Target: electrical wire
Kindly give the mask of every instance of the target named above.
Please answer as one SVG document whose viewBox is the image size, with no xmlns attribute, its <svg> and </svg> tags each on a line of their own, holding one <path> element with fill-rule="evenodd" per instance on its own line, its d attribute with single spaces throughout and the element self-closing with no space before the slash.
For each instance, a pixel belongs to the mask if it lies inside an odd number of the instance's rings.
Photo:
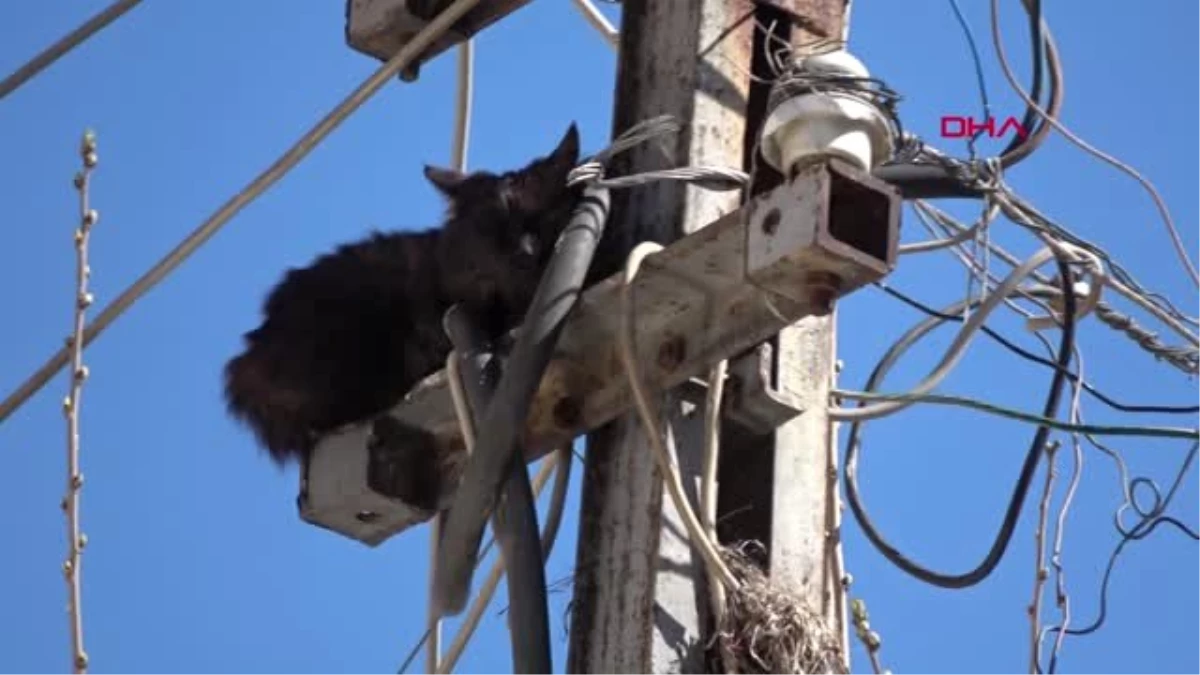
<svg viewBox="0 0 1200 675">
<path fill-rule="evenodd" d="M 0 82 L 0 100 L 20 87 L 74 48 L 100 31 L 138 5 L 142 0 L 118 0 L 90 18 L 80 26 L 45 49 L 32 59 L 24 64 Z"/>
<path fill-rule="evenodd" d="M 1042 52 L 1045 51 L 1045 65 L 1049 73 L 1050 94 L 1046 110 L 1048 114 L 1057 117 L 1061 111 L 1065 76 L 1063 72 L 1056 43 L 1049 28 L 1042 15 L 1040 0 L 1023 0 L 1023 5 L 1028 15 L 1032 59 L 1033 77 L 1031 91 L 1032 101 L 1039 101 L 1043 76 Z M 1021 124 L 1027 135 L 1014 138 L 1000 156 L 1002 168 L 1010 168 L 1029 156 L 1043 144 L 1051 129 L 1037 107 L 1028 104 Z"/>
<path fill-rule="evenodd" d="M 426 648 L 426 673 L 436 673 L 441 656 L 442 623 L 432 603 L 428 603 L 427 612 L 427 620 L 428 626 L 424 640 Z M 437 543 L 440 539 L 442 514 L 438 513 L 429 521 L 430 531 L 430 570 L 428 584 L 431 596 L 435 577 L 432 570 L 437 565 Z"/>
<path fill-rule="evenodd" d="M 461 307 L 456 305 L 443 316 L 443 328 L 459 358 L 459 368 L 454 374 L 459 377 L 469 416 L 476 421 L 476 445 L 467 462 L 468 470 L 477 459 L 496 449 L 496 439 L 512 449 L 513 455 L 501 470 L 507 472 L 492 517 L 493 527 L 508 577 L 508 595 L 512 612 L 509 619 L 513 668 L 520 673 L 549 672 L 552 657 L 544 560 L 537 524 L 536 502 L 517 438 L 496 427 L 494 420 L 489 424 L 498 381 L 524 376 L 528 371 L 503 363 L 507 358 L 491 353 L 490 339 Z M 435 569 L 430 611 L 434 614 L 444 611 L 439 575 Z M 456 530 L 451 526 L 453 511 L 452 505 L 444 539 L 438 542 L 439 570 L 443 564 L 446 541 L 453 541 Z M 464 478 L 460 479 L 454 504 L 460 504 L 475 486 Z M 512 361 L 520 363 L 519 344 Z M 465 414 L 456 402 L 456 415 Z M 478 541 L 470 553 L 478 555 Z M 561 255 L 569 248 L 565 246 L 555 253 Z M 537 326 L 537 312 L 530 323 Z"/>
<path fill-rule="evenodd" d="M 1169 210 L 1155 186 L 1135 169 L 1112 156 L 1091 145 L 1075 134 L 1058 120 L 1058 111 L 1044 112 L 1021 86 L 1011 70 L 1003 48 L 999 25 L 999 0 L 991 0 L 991 20 L 993 39 L 1002 70 L 1014 90 L 1029 106 L 1037 111 L 1047 123 L 1078 147 L 1129 176 L 1139 183 L 1151 197 L 1164 223 L 1180 261 L 1195 285 L 1200 289 L 1200 277 L 1187 252 Z"/>
<path fill-rule="evenodd" d="M 950 5 L 963 32 L 971 52 L 984 119 L 991 119 L 991 108 L 980 53 L 976 43 L 974 33 L 962 12 L 957 0 L 949 0 Z M 975 161 L 976 155 L 975 144 L 985 129 L 980 129 L 968 139 L 968 147 L 971 161 Z M 1035 41 L 1040 44 L 1040 36 L 1035 36 Z M 1040 70 L 1040 64 L 1034 60 L 1036 68 Z"/>
<path fill-rule="evenodd" d="M 470 137 L 474 83 L 474 39 L 468 39 L 459 45 L 457 52 L 457 83 L 455 103 L 454 133 L 452 142 L 451 157 L 452 167 L 461 173 L 466 171 Z"/>
<path fill-rule="evenodd" d="M 1065 375 L 1073 382 L 1079 382 L 1083 389 L 1098 400 L 1111 408 L 1124 412 L 1135 413 L 1193 414 L 1200 413 L 1200 406 L 1133 405 L 1119 402 L 1104 393 L 1069 369 Z M 963 315 L 947 314 L 939 311 L 882 282 L 874 282 L 875 286 L 892 297 L 926 314 L 950 322 L 963 322 Z M 1026 350 L 990 327 L 983 325 L 980 329 L 983 333 L 1013 353 L 1027 360 L 1055 369 L 1059 367 L 1057 363 Z"/>
<path fill-rule="evenodd" d="M 715 543 L 719 542 L 716 523 L 718 506 L 717 491 L 717 481 L 720 449 L 721 409 L 729 360 L 723 359 L 710 368 L 704 415 L 704 439 L 700 491 L 701 520 L 708 538 Z M 727 601 L 726 590 L 719 577 L 712 569 L 705 567 L 708 574 L 708 585 L 714 625 L 721 626 L 726 612 Z M 726 673 L 735 673 L 737 661 L 725 640 L 718 640 L 719 656 Z"/>
<path fill-rule="evenodd" d="M 943 155 L 932 148 L 917 143 L 918 157 L 881 165 L 872 172 L 874 176 L 891 184 L 899 189 L 904 200 L 912 200 L 944 197 L 977 198 L 986 195 L 989 189 L 977 181 L 978 162 L 967 164 Z M 1064 77 L 1056 43 L 1048 26 L 1041 16 L 1041 4 L 1032 0 L 1022 0 L 1030 18 L 1030 28 L 1034 70 L 1032 87 L 1036 98 L 1040 97 L 1042 82 L 1042 54 L 1044 50 L 1046 68 L 1049 73 L 1049 100 L 1044 110 L 1049 114 L 1057 117 L 1061 109 Z M 1001 169 L 1011 168 L 1032 154 L 1043 143 L 1052 127 L 1037 115 L 1041 108 L 1027 107 L 1022 127 L 1026 133 L 1015 138 L 998 157 Z"/>
<path fill-rule="evenodd" d="M 845 468 L 843 479 L 851 511 L 866 537 L 888 560 L 905 572 L 929 584 L 947 588 L 965 588 L 982 582 L 998 566 L 1010 541 L 1050 430 L 1049 426 L 1039 426 L 1033 437 L 999 531 L 988 553 L 978 566 L 964 574 L 944 574 L 929 569 L 913 561 L 884 539 L 862 505 L 857 482 L 857 457 L 860 447 L 861 420 L 852 421 L 847 439 Z M 1063 371 L 1069 367 L 1075 344 L 1075 296 L 1068 290 L 1072 288 L 1072 273 L 1066 261 L 1060 256 L 1057 260 L 1063 285 L 1068 291 L 1064 296 L 1065 307 L 1061 341 L 1057 356 L 1060 367 L 1053 375 L 1042 417 L 1051 418 L 1055 416 L 1066 378 Z M 942 322 L 932 316 L 901 338 L 878 363 L 868 379 L 865 390 L 873 391 L 892 364 L 918 339 Z M 945 313 L 953 313 L 958 308 L 952 308 Z"/>
<path fill-rule="evenodd" d="M 1162 515 L 1166 510 L 1175 496 L 1184 476 L 1195 460 L 1200 443 L 1193 443 L 1166 496 L 1162 496 L 1148 479 L 1139 478 L 1128 485 L 1145 484 L 1153 490 L 1154 504 L 1150 509 L 1142 509 L 1132 497 L 1132 487 L 1127 488 L 1130 494 L 1117 512 L 1117 527 L 1122 536 L 1110 556 L 1101 583 L 1098 616 L 1092 623 L 1082 628 L 1073 629 L 1057 626 L 1046 629 L 1048 633 L 1064 632 L 1068 635 L 1082 636 L 1094 633 L 1102 627 L 1107 618 L 1108 590 L 1115 564 L 1128 543 L 1146 538 L 1162 524 L 1171 525 L 1193 540 L 1200 541 L 1200 534 L 1176 518 Z M 1120 525 L 1120 516 L 1127 508 L 1133 508 L 1141 518 L 1134 527 L 1127 530 Z M 1057 659 L 1052 656 L 1047 672 L 1054 673 L 1057 666 Z"/>
<path fill-rule="evenodd" d="M 980 218 L 967 228 L 960 230 L 949 236 L 941 238 L 899 245 L 897 251 L 898 255 L 929 252 L 959 245 L 975 238 L 980 231 L 988 227 L 1001 210 L 998 204 L 991 202 Z M 915 207 L 919 219 L 924 217 L 916 206 Z M 917 202 L 918 207 L 922 202 Z"/>
<path fill-rule="evenodd" d="M 592 27 L 597 30 L 609 45 L 615 49 L 619 47 L 619 31 L 590 0 L 574 0 L 574 4 Z"/>
<path fill-rule="evenodd" d="M 1082 238 L 1043 214 L 1035 207 L 1006 186 L 1000 186 L 1003 193 L 1006 214 L 1016 222 L 1032 230 L 1040 231 L 1044 230 L 1053 233 L 1060 238 L 1093 252 L 1104 260 L 1112 270 L 1114 276 L 1150 300 L 1161 309 L 1175 318 L 1195 326 L 1200 325 L 1200 320 L 1186 316 L 1164 296 L 1146 289 L 1109 253 L 1101 247 Z"/>
<path fill-rule="evenodd" d="M 1044 76 L 1043 49 L 1045 40 L 1041 29 L 1042 23 L 1042 15 L 1041 0 L 1024 0 L 1024 5 L 1028 19 L 1031 54 L 1031 80 L 1030 95 L 1033 100 L 1041 102 L 1042 98 L 1042 89 Z M 1027 130 L 1036 126 L 1045 126 L 1044 122 L 1037 116 L 1037 111 L 1027 105 L 1020 128 Z M 1012 138 L 1001 155 L 1008 154 L 1019 148 L 1025 140 L 1018 135 Z"/>
<path fill-rule="evenodd" d="M 478 627 L 504 573 L 504 561 L 498 559 L 494 563 L 444 657 L 439 672 L 448 673 L 452 671 Z M 541 538 L 543 554 L 543 560 L 547 560 L 554 547 L 564 512 L 572 459 L 569 445 L 561 448 L 557 454 L 555 480 L 551 495 L 551 501 L 546 519 L 543 525 Z M 538 493 L 544 484 L 544 478 L 542 484 L 537 486 Z M 481 552 L 480 558 L 486 554 Z"/>
<path fill-rule="evenodd" d="M 629 253 L 622 278 L 620 324 L 618 332 L 618 350 L 639 415 L 655 459 L 676 509 L 683 521 L 689 537 L 701 555 L 709 574 L 730 590 L 738 589 L 741 585 L 729 569 L 716 549 L 716 542 L 709 539 L 686 497 L 679 473 L 666 447 L 660 427 L 642 380 L 634 343 L 634 318 L 633 282 L 644 258 L 664 248 L 659 244 L 647 241 L 639 244 Z"/>
<path fill-rule="evenodd" d="M 264 171 L 221 206 L 172 250 L 105 307 L 85 329 L 84 340 L 86 346 L 150 290 L 170 274 L 239 212 L 290 171 L 350 115 L 410 63 L 418 59 L 423 52 L 465 14 L 478 4 L 481 0 L 456 0 L 419 31 L 391 57 Z M 58 351 L 0 404 L 0 424 L 38 391 L 68 362 L 68 350 L 64 347 Z"/>
<path fill-rule="evenodd" d="M 1042 214 L 1030 204 L 1003 187 L 995 195 L 1006 215 L 1014 222 L 1040 235 L 1050 235 L 1090 252 L 1106 262 L 1113 270 L 1113 280 L 1108 283 L 1111 288 L 1152 314 L 1195 346 L 1200 346 L 1200 338 L 1180 322 L 1181 313 L 1164 299 L 1162 304 L 1152 301 L 1135 280 L 1114 261 L 1111 255 L 1100 247 L 1075 235 Z"/>
<path fill-rule="evenodd" d="M 564 510 L 572 457 L 568 445 L 553 456 L 545 459 L 532 480 L 534 493 L 540 495 L 553 469 L 555 477 L 548 514 L 542 530 L 542 546 L 547 558 L 552 550 L 561 522 Z M 504 572 L 503 560 L 495 560 L 473 603 L 468 611 L 452 644 L 442 662 L 442 667 L 446 672 L 451 671 L 474 633 L 495 592 Z M 425 633 L 412 648 L 397 672 L 404 673 L 415 659 L 421 648 L 431 636 L 431 630 L 427 629 Z M 494 539 L 489 539 L 482 548 L 479 558 L 483 559 L 494 544 Z"/>
<path fill-rule="evenodd" d="M 1068 514 L 1074 502 L 1082 477 L 1084 457 L 1080 434 L 1075 433 L 1071 435 L 1072 452 L 1072 473 L 1055 521 L 1054 541 L 1051 550 L 1050 563 L 1054 570 L 1056 604 L 1060 613 L 1062 625 L 1069 625 L 1071 618 L 1071 608 L 1070 597 L 1066 588 L 1066 575 L 1063 563 L 1063 550 Z M 1075 351 L 1079 380 L 1074 383 L 1069 418 L 1072 423 L 1083 424 L 1081 398 L 1082 390 L 1081 384 L 1085 373 L 1085 364 L 1081 350 L 1077 347 Z M 1056 659 L 1063 647 L 1065 635 L 1060 635 L 1051 648 L 1051 659 Z M 1042 634 L 1034 634 L 1036 648 L 1040 651 Z M 1040 660 L 1034 664 L 1040 671 Z"/>
<path fill-rule="evenodd" d="M 451 151 L 451 166 L 460 173 L 466 172 L 471 123 L 471 104 L 473 96 L 473 82 L 474 42 L 472 38 L 460 44 L 457 51 L 457 81 L 454 128 Z M 473 450 L 474 434 L 474 425 L 468 410 L 459 372 L 457 354 L 452 351 L 449 355 L 446 364 L 453 401 L 468 454 Z M 441 620 L 430 603 L 430 627 L 427 644 L 426 670 L 431 673 L 435 672 L 441 659 Z M 437 558 L 437 549 L 441 534 L 441 523 L 443 516 L 440 512 L 430 522 L 430 547 L 431 555 L 430 594 L 432 598 Z"/>
<path fill-rule="evenodd" d="M 962 244 L 957 244 L 950 250 L 969 273 L 976 274 L 985 279 L 992 288 L 999 285 L 1000 279 L 992 273 L 990 269 L 984 269 L 983 263 L 975 258 Z M 1014 312 L 1027 319 L 1034 317 L 1034 312 L 1018 304 L 1018 300 L 1030 302 L 1049 315 L 1054 311 L 1046 301 L 1033 295 L 1022 288 L 1017 288 L 1014 296 L 1003 300 L 1004 304 Z M 926 216 L 927 211 L 935 215 L 938 211 L 921 200 L 914 204 L 918 222 L 934 237 L 939 236 L 938 228 L 933 225 Z M 965 227 L 954 230 L 942 227 L 942 235 L 961 232 Z M 995 247 L 990 240 L 985 243 L 985 248 L 991 253 Z M 1034 279 L 1041 279 L 1044 275 L 1034 272 Z M 1014 261 L 1011 266 L 1015 267 L 1020 261 Z M 1053 353 L 1053 347 L 1049 348 Z"/>
<path fill-rule="evenodd" d="M 478 446 L 463 469 L 458 495 L 448 509 L 443 536 L 439 544 L 435 603 L 443 616 L 461 612 L 466 606 L 487 519 L 500 500 L 502 488 L 512 475 L 511 466 L 516 461 L 518 436 L 522 433 L 531 403 L 562 331 L 583 290 L 583 284 L 597 245 L 605 229 L 609 205 L 609 192 L 587 184 L 574 208 L 534 293 L 503 372 L 478 420 Z"/>
<path fill-rule="evenodd" d="M 900 401 L 911 403 L 950 405 L 969 408 L 998 416 L 1036 424 L 1057 430 L 1075 433 L 1088 433 L 1093 435 L 1130 436 L 1183 439 L 1188 440 L 1200 437 L 1200 430 L 1194 428 L 1076 424 L 1061 421 L 1045 416 L 1036 415 L 967 397 L 926 393 L 882 393 L 835 389 L 830 394 L 836 397 L 862 401 Z"/>
<path fill-rule="evenodd" d="M 910 398 L 898 398 L 852 409 L 832 408 L 827 412 L 832 421 L 863 421 L 895 413 L 907 407 L 937 386 L 954 368 L 965 353 L 966 348 L 978 329 L 1004 298 L 1012 294 L 1019 284 L 1041 265 L 1055 257 L 1055 250 L 1045 246 L 1012 272 L 993 293 L 988 296 L 965 323 L 944 355 L 932 372 L 909 392 Z M 1075 300 L 1073 292 L 1069 298 L 1072 314 L 1075 309 Z"/>
<path fill-rule="evenodd" d="M 1017 196 L 1007 192 L 1003 205 L 1006 215 L 1019 224 L 1041 234 L 1049 233 L 1060 236 L 1105 260 L 1112 272 L 1107 285 L 1147 310 L 1194 345 L 1198 339 L 1180 322 L 1188 320 L 1164 298 L 1159 297 L 1164 304 L 1153 303 L 1150 298 L 1155 295 L 1146 291 L 1104 250 L 1077 237 L 1046 219 L 1040 224 L 1034 220 L 1045 218 Z M 1168 346 L 1159 341 L 1156 335 L 1137 325 L 1131 318 L 1119 313 L 1103 300 L 1096 305 L 1096 316 L 1111 327 L 1124 333 L 1157 358 L 1164 359 L 1190 375 L 1196 372 L 1198 355 L 1195 350 Z M 928 213 L 947 234 L 964 231 L 968 227 L 934 206 L 918 201 L 915 212 L 924 226 L 930 227 L 922 212 Z M 1017 266 L 1018 258 L 1000 246 L 988 241 L 986 248 L 1009 265 Z M 1043 284 L 1053 283 L 1047 276 L 1035 272 L 1032 277 Z M 1044 306 L 1044 302 L 1021 290 L 1024 298 Z M 969 259 L 960 254 L 960 258 L 969 269 L 975 269 Z M 1018 311 L 1025 312 L 1008 303 Z"/>
<path fill-rule="evenodd" d="M 1183 323 L 1189 320 L 1170 305 L 1170 301 L 1160 297 L 1158 302 L 1151 299 L 1152 293 L 1147 292 L 1103 249 L 1080 238 L 1048 219 L 1014 193 L 1004 189 L 1003 195 L 997 195 L 1005 214 L 1013 221 L 1039 235 L 1052 234 L 1102 258 L 1111 270 L 1108 286 L 1157 318 L 1195 347 L 1200 347 L 1200 338 Z M 1190 375 L 1195 374 L 1200 363 L 1200 351 L 1185 347 L 1173 347 L 1163 344 L 1156 335 L 1134 323 L 1132 319 L 1103 302 L 1096 305 L 1096 316 L 1114 329 L 1123 331 L 1140 346 L 1157 358 L 1164 359 Z M 944 229 L 961 232 L 966 227 L 927 203 L 917 207 L 926 209 Z M 988 250 L 1010 264 L 1016 265 L 1016 257 L 998 245 L 988 243 Z M 1034 273 L 1032 277 L 1043 283 L 1051 283 L 1047 276 Z"/>
</svg>

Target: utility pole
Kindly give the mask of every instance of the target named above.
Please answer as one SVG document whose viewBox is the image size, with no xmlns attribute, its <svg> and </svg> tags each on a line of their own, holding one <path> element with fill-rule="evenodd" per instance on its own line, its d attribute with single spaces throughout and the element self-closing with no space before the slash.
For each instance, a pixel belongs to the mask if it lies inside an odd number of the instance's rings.
<svg viewBox="0 0 1200 675">
<path fill-rule="evenodd" d="M 571 673 L 653 673 L 704 672 L 704 629 L 708 610 L 702 562 L 689 545 L 683 521 L 663 491 L 663 480 L 636 414 L 631 412 L 589 434 L 580 519 L 568 669 Z M 705 164 L 740 167 L 742 162 L 752 23 L 746 21 L 726 36 L 720 34 L 753 9 L 750 0 L 626 0 L 623 5 L 613 130 L 614 136 L 643 120 L 669 113 L 682 125 L 665 158 L 658 144 L 647 143 L 620 157 L 612 171 L 615 176 L 674 166 Z M 613 191 L 607 238 L 620 254 L 642 239 L 666 244 L 738 207 L 737 193 L 716 193 L 677 183 L 661 182 L 633 189 Z M 700 471 L 702 414 L 683 417 L 677 395 L 664 394 L 661 425 L 683 475 L 693 509 L 698 508 L 697 481 Z"/>
<path fill-rule="evenodd" d="M 830 390 L 836 383 L 836 308 L 826 316 L 811 315 L 782 330 L 769 344 L 767 371 L 774 377 L 764 393 L 750 392 L 774 405 L 791 408 L 793 416 L 772 429 L 748 429 L 727 423 L 722 434 L 722 465 L 719 474 L 718 535 L 723 543 L 750 540 L 766 543 L 768 573 L 775 584 L 799 596 L 822 615 L 839 640 L 848 665 L 849 652 L 846 599 L 840 532 L 842 507 L 838 491 L 838 456 L 837 427 L 826 416 Z M 803 46 L 822 40 L 846 40 L 851 0 L 780 0 L 758 3 L 757 24 L 764 29 L 755 33 L 753 73 L 746 132 L 747 170 L 763 122 L 772 75 L 765 54 L 775 50 L 770 45 L 789 45 L 802 54 Z M 755 166 L 754 195 L 778 186 L 783 178 L 758 156 Z M 754 353 L 744 359 L 754 366 Z"/>
<path fill-rule="evenodd" d="M 702 563 L 689 544 L 683 522 L 663 490 L 663 481 L 636 415 L 630 412 L 589 435 L 580 520 L 568 666 L 569 672 L 706 672 L 704 649 L 709 632 L 708 600 Z M 700 165 L 749 166 L 765 110 L 769 85 L 752 85 L 749 73 L 771 78 L 763 54 L 770 46 L 756 25 L 770 26 L 783 43 L 799 44 L 815 37 L 841 38 L 846 0 L 701 0 L 677 1 L 625 0 L 623 10 L 613 135 L 647 118 L 671 113 L 683 126 L 667 158 L 651 143 L 624 155 L 613 174 L 635 173 L 670 166 Z M 753 539 L 765 545 L 770 576 L 820 611 L 845 644 L 845 609 L 841 586 L 834 434 L 824 413 L 834 374 L 834 318 L 813 317 L 787 328 L 772 343 L 771 397 L 790 402 L 803 411 L 776 428 L 762 430 L 730 422 L 724 425 L 718 523 L 722 543 Z M 614 193 L 608 230 L 616 248 L 626 252 L 639 239 L 668 243 L 738 207 L 738 196 L 663 182 Z M 662 426 L 696 510 L 697 488 L 702 449 L 702 411 L 685 413 L 675 392 L 662 395 Z M 780 183 L 779 175 L 766 175 L 753 186 L 754 195 Z M 740 399 L 751 400 L 757 393 L 743 389 Z M 761 174 L 769 174 L 760 158 L 755 164 Z"/>
</svg>

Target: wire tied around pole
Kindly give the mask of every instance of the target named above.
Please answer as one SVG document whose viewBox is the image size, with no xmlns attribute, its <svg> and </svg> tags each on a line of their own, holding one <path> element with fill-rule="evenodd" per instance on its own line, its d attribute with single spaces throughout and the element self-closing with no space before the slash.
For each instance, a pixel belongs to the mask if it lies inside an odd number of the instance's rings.
<svg viewBox="0 0 1200 675">
<path fill-rule="evenodd" d="M 647 184 L 661 180 L 673 180 L 691 183 L 703 188 L 718 191 L 738 190 L 749 184 L 749 174 L 733 168 L 712 166 L 683 167 L 653 171 L 610 179 L 605 175 L 607 166 L 613 157 L 645 142 L 678 132 L 681 126 L 670 114 L 646 119 L 631 127 L 615 139 L 609 146 L 578 166 L 568 174 L 568 185 L 584 184 L 599 188 L 624 188 Z"/>
<path fill-rule="evenodd" d="M 901 95 L 892 89 L 880 78 L 855 76 L 842 73 L 824 72 L 809 65 L 808 58 L 826 53 L 822 51 L 796 57 L 789 66 L 773 84 L 769 92 L 766 112 L 767 116 L 786 100 L 810 94 L 823 94 L 857 99 L 874 107 L 892 123 L 896 140 L 904 137 L 903 130 L 896 107 L 902 99 Z"/>
</svg>

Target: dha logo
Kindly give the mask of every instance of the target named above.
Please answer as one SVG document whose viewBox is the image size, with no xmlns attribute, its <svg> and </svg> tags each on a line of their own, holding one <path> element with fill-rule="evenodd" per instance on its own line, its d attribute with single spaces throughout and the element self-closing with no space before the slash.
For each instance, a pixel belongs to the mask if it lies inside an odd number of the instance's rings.
<svg viewBox="0 0 1200 675">
<path fill-rule="evenodd" d="M 1002 137 L 1013 132 L 1021 138 L 1026 137 L 1027 131 L 1017 118 L 1010 116 L 1001 121 L 989 116 L 981 122 L 975 118 L 960 116 L 943 116 L 940 120 L 940 135 L 944 138 L 969 138 L 984 133 L 990 138 Z"/>
</svg>

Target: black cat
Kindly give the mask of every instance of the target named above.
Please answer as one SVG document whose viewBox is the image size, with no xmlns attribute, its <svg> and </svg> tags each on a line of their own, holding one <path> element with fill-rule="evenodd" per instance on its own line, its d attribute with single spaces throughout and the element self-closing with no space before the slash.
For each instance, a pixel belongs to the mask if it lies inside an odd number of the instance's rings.
<svg viewBox="0 0 1200 675">
<path fill-rule="evenodd" d="M 449 200 L 449 213 L 441 229 L 373 234 L 362 240 L 341 246 L 305 267 L 289 270 L 265 300 L 263 324 L 246 334 L 247 349 L 225 365 L 225 397 L 229 413 L 249 426 L 277 464 L 308 456 L 320 436 L 348 423 L 370 419 L 395 405 L 417 382 L 442 368 L 451 347 L 441 324 L 447 308 L 460 303 L 488 334 L 497 337 L 521 322 L 558 237 L 580 195 L 580 188 L 567 188 L 566 178 L 579 161 L 579 136 L 573 123 L 555 150 L 519 170 L 498 175 L 486 172 L 468 174 L 426 166 L 425 177 Z M 429 475 L 407 477 L 411 492 Z M 432 497 L 433 485 L 419 490 Z"/>
</svg>

